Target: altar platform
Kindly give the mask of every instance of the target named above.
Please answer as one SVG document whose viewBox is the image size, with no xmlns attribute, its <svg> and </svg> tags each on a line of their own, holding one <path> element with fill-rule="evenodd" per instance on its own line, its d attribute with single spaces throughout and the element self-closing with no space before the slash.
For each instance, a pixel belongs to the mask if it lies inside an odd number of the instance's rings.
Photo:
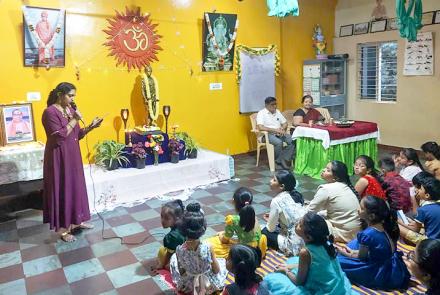
<svg viewBox="0 0 440 295">
<path fill-rule="evenodd" d="M 135 204 L 152 198 L 179 191 L 198 187 L 214 183 L 231 179 L 234 175 L 234 162 L 232 157 L 206 150 L 199 150 L 197 159 L 187 159 L 176 164 L 170 163 L 162 163 L 156 166 L 152 165 L 147 165 L 144 169 L 128 168 L 109 171 L 94 165 L 85 165 L 84 168 L 89 201 L 89 205 L 91 213 L 100 212 L 113 209 L 118 206 L 131 206 Z"/>
</svg>

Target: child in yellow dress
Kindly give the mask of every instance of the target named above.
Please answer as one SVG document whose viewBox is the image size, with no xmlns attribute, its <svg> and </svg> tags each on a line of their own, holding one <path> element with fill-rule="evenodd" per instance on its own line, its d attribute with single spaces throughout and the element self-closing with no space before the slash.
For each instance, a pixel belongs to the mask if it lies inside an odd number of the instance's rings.
<svg viewBox="0 0 440 295">
<path fill-rule="evenodd" d="M 256 218 L 254 209 L 252 206 L 253 196 L 251 191 L 245 187 L 241 187 L 234 192 L 233 201 L 235 209 L 238 214 L 225 216 L 225 231 L 218 234 L 218 235 L 208 239 L 207 242 L 212 245 L 212 247 L 217 257 L 222 258 L 228 258 L 230 247 L 234 244 L 243 244 L 260 249 L 262 253 L 262 257 L 265 257 L 267 246 L 267 240 L 266 236 L 261 234 L 260 226 Z M 234 238 L 235 235 L 238 238 Z"/>
</svg>

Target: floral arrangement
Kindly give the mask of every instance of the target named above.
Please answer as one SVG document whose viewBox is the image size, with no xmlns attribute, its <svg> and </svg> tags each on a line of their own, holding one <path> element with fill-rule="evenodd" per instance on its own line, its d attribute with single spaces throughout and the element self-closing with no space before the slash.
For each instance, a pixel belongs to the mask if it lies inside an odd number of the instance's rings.
<svg viewBox="0 0 440 295">
<path fill-rule="evenodd" d="M 161 146 L 161 142 L 162 143 L 164 139 L 162 135 L 161 134 L 157 135 L 149 134 L 147 136 L 147 141 L 145 142 L 145 146 L 147 149 L 151 149 L 152 153 L 160 155 L 163 154 L 163 150 Z"/>
<path fill-rule="evenodd" d="M 130 152 L 138 158 L 141 159 L 145 159 L 147 154 L 144 146 L 141 142 L 137 142 L 139 143 L 134 144 L 132 148 L 132 152 Z"/>
<path fill-rule="evenodd" d="M 182 151 L 184 148 L 183 142 L 182 144 L 179 139 L 175 138 L 171 138 L 168 145 L 170 152 L 173 155 L 179 155 L 180 151 Z"/>
</svg>

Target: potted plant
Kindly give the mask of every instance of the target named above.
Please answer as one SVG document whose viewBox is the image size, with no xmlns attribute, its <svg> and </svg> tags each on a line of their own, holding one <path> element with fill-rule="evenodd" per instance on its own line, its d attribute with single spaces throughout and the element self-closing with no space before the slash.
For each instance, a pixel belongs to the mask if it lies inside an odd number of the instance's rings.
<svg viewBox="0 0 440 295">
<path fill-rule="evenodd" d="M 179 161 L 179 157 L 180 151 L 182 151 L 184 147 L 184 146 L 178 138 L 172 138 L 169 140 L 168 147 L 170 152 L 171 158 L 171 163 L 178 163 Z"/>
<path fill-rule="evenodd" d="M 116 169 L 124 164 L 128 164 L 129 162 L 128 158 L 124 155 L 125 153 L 124 151 L 125 145 L 112 140 L 106 140 L 102 142 L 98 142 L 95 146 L 95 160 L 96 164 L 107 168 L 107 170 L 112 170 Z"/>
<path fill-rule="evenodd" d="M 143 143 L 139 142 L 139 143 L 133 145 L 131 154 L 132 153 L 136 158 L 136 168 L 141 169 L 145 168 L 145 162 L 146 156 L 147 154 Z"/>
<path fill-rule="evenodd" d="M 190 159 L 194 159 L 197 158 L 197 152 L 199 148 L 199 146 L 197 142 L 190 136 L 185 132 L 180 132 L 175 134 L 176 138 L 183 140 L 185 144 L 185 152 L 186 156 Z"/>
</svg>

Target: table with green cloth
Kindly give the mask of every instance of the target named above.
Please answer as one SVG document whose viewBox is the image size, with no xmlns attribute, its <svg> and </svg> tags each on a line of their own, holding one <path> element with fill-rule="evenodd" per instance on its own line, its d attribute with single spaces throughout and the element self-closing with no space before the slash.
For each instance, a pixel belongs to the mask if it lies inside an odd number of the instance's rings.
<svg viewBox="0 0 440 295">
<path fill-rule="evenodd" d="M 353 165 L 356 158 L 361 155 L 367 155 L 376 161 L 377 157 L 377 142 L 380 138 L 380 134 L 376 123 L 360 121 L 356 121 L 351 127 L 343 128 L 332 125 L 323 126 L 315 125 L 311 127 L 306 127 L 300 126 L 295 128 L 292 137 L 296 142 L 296 154 L 294 171 L 296 174 L 307 175 L 316 178 L 320 178 L 320 173 L 327 163 L 333 160 L 337 160 L 346 164 L 350 175 L 353 175 Z"/>
</svg>

